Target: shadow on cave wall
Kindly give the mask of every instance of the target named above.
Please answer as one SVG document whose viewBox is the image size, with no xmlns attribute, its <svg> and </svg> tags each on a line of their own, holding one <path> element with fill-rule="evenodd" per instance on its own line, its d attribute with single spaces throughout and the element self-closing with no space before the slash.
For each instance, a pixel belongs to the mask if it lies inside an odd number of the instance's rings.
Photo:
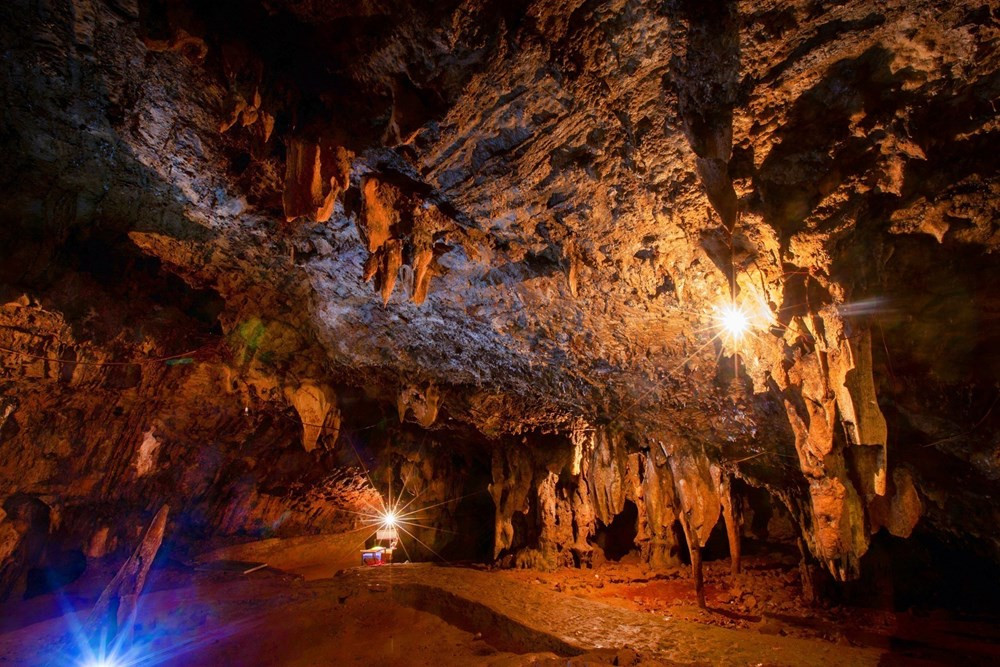
<svg viewBox="0 0 1000 667">
<path fill-rule="evenodd" d="M 777 131 L 773 148 L 763 160 L 754 179 L 765 221 L 775 229 L 784 243 L 795 233 L 802 229 L 804 223 L 826 196 L 846 181 L 870 171 L 879 159 L 877 126 L 897 129 L 896 113 L 913 103 L 916 95 L 904 86 L 910 79 L 906 70 L 894 72 L 889 68 L 894 54 L 883 46 L 873 46 L 857 57 L 840 61 L 831 66 L 819 81 L 795 100 L 788 115 L 788 121 Z M 857 195 L 832 217 L 831 225 L 852 210 L 856 211 L 864 206 L 868 195 Z M 862 134 L 853 132 L 852 124 L 858 115 L 863 115 L 862 127 L 870 132 Z"/>
</svg>

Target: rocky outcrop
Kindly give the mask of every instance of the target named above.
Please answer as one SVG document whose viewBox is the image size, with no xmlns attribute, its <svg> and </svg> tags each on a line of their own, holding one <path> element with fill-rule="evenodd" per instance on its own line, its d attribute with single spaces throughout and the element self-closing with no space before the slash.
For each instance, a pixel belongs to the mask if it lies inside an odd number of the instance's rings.
<svg viewBox="0 0 1000 667">
<path fill-rule="evenodd" d="M 195 546 L 188 536 L 297 534 L 348 529 L 356 526 L 355 508 L 372 503 L 377 494 L 358 468 L 332 463 L 321 450 L 308 454 L 297 444 L 301 436 L 315 444 L 320 433 L 308 424 L 321 423 L 327 436 L 336 431 L 340 420 L 331 388 L 305 382 L 288 391 L 307 426 L 280 411 L 285 404 L 280 390 L 268 399 L 266 381 L 258 376 L 252 391 L 235 391 L 236 366 L 214 340 L 180 354 L 170 354 L 186 342 L 177 334 L 199 327 L 177 310 L 160 309 L 154 317 L 141 314 L 143 307 L 135 300 L 108 301 L 96 326 L 116 329 L 113 340 L 100 344 L 75 337 L 90 326 L 80 321 L 70 325 L 63 316 L 20 298 L 0 307 L 0 346 L 5 352 L 0 387 L 18 387 L 16 402 L 5 400 L 0 440 L 5 465 L 18 472 L 0 478 L 3 515 L 0 525 L 0 597 L 24 593 L 26 572 L 58 561 L 65 551 L 82 552 L 88 559 L 114 556 L 135 542 L 134 526 L 147 522 L 150 500 L 170 500 L 178 518 L 166 527 L 167 538 L 183 551 Z M 92 284 L 94 299 L 109 298 Z M 273 404 L 270 416 L 261 408 Z"/>
<path fill-rule="evenodd" d="M 52 518 L 51 508 L 38 498 L 23 494 L 12 494 L 3 501 L 3 520 L 0 524 L 0 599 L 5 599 L 14 591 L 23 588 L 25 576 L 29 566 L 39 563 L 43 555 L 47 536 L 50 530 Z"/>
<path fill-rule="evenodd" d="M 412 413 L 417 422 L 425 428 L 430 427 L 437 418 L 442 398 L 440 389 L 434 383 L 428 383 L 424 388 L 414 385 L 408 385 L 401 390 L 397 400 L 397 407 L 400 423 L 404 422 L 408 414 Z"/>
<path fill-rule="evenodd" d="M 295 386 L 289 385 L 284 388 L 284 394 L 298 414 L 302 425 L 302 444 L 306 452 L 312 452 L 321 437 L 325 437 L 331 447 L 335 444 L 339 436 L 341 421 L 341 415 L 337 407 L 336 394 L 328 387 L 307 381 Z"/>
</svg>

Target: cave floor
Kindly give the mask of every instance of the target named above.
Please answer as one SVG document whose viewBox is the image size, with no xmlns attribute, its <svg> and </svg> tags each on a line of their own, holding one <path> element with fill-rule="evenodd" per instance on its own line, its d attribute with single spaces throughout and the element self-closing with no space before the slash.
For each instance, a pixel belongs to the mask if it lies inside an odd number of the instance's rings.
<svg viewBox="0 0 1000 667">
<path fill-rule="evenodd" d="M 811 610 L 794 601 L 791 571 L 748 560 L 748 571 L 734 587 L 725 584 L 726 561 L 708 563 L 708 612 L 697 610 L 689 582 L 680 572 L 652 573 L 633 563 L 609 563 L 592 570 L 528 571 L 408 564 L 377 568 L 349 567 L 347 543 L 341 537 L 265 541 L 216 549 L 195 560 L 195 567 L 172 562 L 154 569 L 139 613 L 136 637 L 143 639 L 141 664 L 200 665 L 292 665 L 367 664 L 384 659 L 394 665 L 548 665 L 585 664 L 727 664 L 738 665 L 997 664 L 1000 648 L 996 627 L 932 616 L 920 618 L 855 609 Z M 0 665 L 77 664 L 73 643 L 60 639 L 67 635 L 67 610 L 88 610 L 114 566 L 89 567 L 86 575 L 61 591 L 0 606 Z M 246 575 L 242 573 L 260 561 L 272 566 Z"/>
</svg>

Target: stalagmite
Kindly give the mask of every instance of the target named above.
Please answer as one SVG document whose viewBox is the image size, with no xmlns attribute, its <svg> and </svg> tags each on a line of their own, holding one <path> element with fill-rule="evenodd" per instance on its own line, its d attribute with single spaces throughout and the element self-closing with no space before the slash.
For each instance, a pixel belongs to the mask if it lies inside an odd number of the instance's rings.
<svg viewBox="0 0 1000 667">
<path fill-rule="evenodd" d="M 741 555 L 740 534 L 738 518 L 735 514 L 731 491 L 730 477 L 724 473 L 720 476 L 720 485 L 719 492 L 722 508 L 722 512 L 726 527 L 731 559 L 731 570 L 733 577 L 741 573 Z"/>
<path fill-rule="evenodd" d="M 129 638 L 135 619 L 139 596 L 142 592 L 148 574 L 163 539 L 169 510 L 168 505 L 163 505 L 157 513 L 147 529 L 139 545 L 101 594 L 93 609 L 84 624 L 89 637 L 99 637 L 98 631 L 103 627 L 110 627 L 110 639 L 117 637 Z"/>
</svg>

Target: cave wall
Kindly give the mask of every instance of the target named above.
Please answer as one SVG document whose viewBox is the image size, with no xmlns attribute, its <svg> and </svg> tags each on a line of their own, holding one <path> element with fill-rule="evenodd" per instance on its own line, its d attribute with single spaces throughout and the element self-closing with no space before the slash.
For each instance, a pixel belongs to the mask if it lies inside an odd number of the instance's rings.
<svg viewBox="0 0 1000 667">
<path fill-rule="evenodd" d="M 94 559 L 130 550 L 149 519 L 164 503 L 171 505 L 168 538 L 181 558 L 203 538 L 228 535 L 265 536 L 336 532 L 356 527 L 356 519 L 344 509 L 374 500 L 375 493 L 356 467 L 334 458 L 329 450 L 307 452 L 299 442 L 300 424 L 292 405 L 270 414 L 261 411 L 262 400 L 248 403 L 231 385 L 232 370 L 217 341 L 179 358 L 132 364 L 105 355 L 143 349 L 149 359 L 182 341 L 147 337 L 137 346 L 123 336 L 111 349 L 74 342 L 63 319 L 24 299 L 0 306 L 0 346 L 17 351 L 22 363 L 6 365 L 0 383 L 6 389 L 0 438 L 5 472 L 0 484 L 6 515 L 3 521 L 3 596 L 22 585 L 28 567 L 44 564 L 69 548 Z"/>
</svg>

